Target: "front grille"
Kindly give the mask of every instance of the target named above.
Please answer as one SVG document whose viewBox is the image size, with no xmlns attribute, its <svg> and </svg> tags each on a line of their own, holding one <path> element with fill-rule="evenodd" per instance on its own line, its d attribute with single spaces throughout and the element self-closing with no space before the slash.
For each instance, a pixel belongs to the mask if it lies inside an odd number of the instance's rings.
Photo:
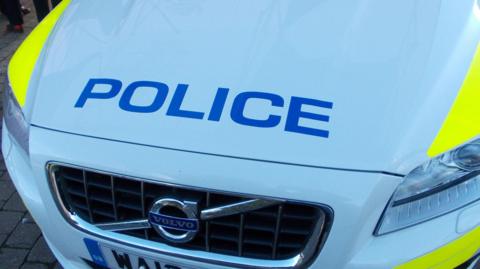
<svg viewBox="0 0 480 269">
<path fill-rule="evenodd" d="M 135 237 L 170 245 L 182 249 L 195 250 L 248 258 L 267 260 L 286 260 L 301 254 L 307 247 L 316 249 L 311 253 L 317 253 L 320 244 L 326 233 L 326 224 L 330 223 L 329 215 L 323 207 L 307 204 L 281 201 L 277 204 L 245 213 L 222 217 L 206 221 L 200 220 L 200 230 L 193 240 L 187 243 L 172 243 L 164 239 L 152 228 L 148 228 L 119 232 Z M 228 194 L 212 191 L 206 191 L 158 183 L 66 166 L 56 166 L 50 171 L 64 207 L 71 213 L 92 224 L 100 226 L 107 223 L 113 223 L 146 219 L 150 208 L 157 199 L 164 197 L 179 197 L 183 199 L 194 199 L 198 201 L 199 209 L 203 209 L 245 201 L 251 198 L 245 196 Z"/>
</svg>

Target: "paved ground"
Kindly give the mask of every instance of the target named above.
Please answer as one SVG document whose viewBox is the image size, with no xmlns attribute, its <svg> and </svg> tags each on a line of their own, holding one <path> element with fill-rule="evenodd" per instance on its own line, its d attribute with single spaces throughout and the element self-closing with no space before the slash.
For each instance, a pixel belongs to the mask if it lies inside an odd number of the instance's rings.
<svg viewBox="0 0 480 269">
<path fill-rule="evenodd" d="M 0 269 L 46 269 L 61 268 L 47 246 L 38 228 L 24 206 L 13 185 L 6 170 L 3 159 L 0 155 Z M 0 15 L 0 82 L 4 80 L 7 64 L 9 59 L 18 46 L 36 24 L 36 18 L 33 12 L 25 17 L 25 34 L 9 34 L 3 33 L 7 23 L 5 18 Z M 31 0 L 23 1 L 25 5 L 31 7 Z M 0 89 L 4 84 L 0 83 Z"/>
</svg>

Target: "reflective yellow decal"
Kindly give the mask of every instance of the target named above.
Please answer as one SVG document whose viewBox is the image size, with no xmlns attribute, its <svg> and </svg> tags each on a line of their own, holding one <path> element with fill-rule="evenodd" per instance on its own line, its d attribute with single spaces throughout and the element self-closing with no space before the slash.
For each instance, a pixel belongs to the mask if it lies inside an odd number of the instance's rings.
<svg viewBox="0 0 480 269">
<path fill-rule="evenodd" d="M 454 148 L 472 139 L 480 134 L 480 45 L 479 45 L 464 83 L 443 125 L 433 143 L 428 151 L 428 155 L 432 157 L 436 156 Z"/>
<path fill-rule="evenodd" d="M 13 92 L 20 106 L 24 106 L 30 79 L 40 54 L 49 35 L 63 12 L 70 2 L 70 0 L 64 0 L 44 19 L 40 23 L 31 33 L 19 47 L 13 56 L 9 64 L 8 75 Z"/>
<path fill-rule="evenodd" d="M 396 269 L 452 269 L 464 263 L 474 256 L 474 255 L 480 248 L 480 227 L 479 227 L 454 241 L 430 253 L 404 264 L 394 268 Z"/>
</svg>

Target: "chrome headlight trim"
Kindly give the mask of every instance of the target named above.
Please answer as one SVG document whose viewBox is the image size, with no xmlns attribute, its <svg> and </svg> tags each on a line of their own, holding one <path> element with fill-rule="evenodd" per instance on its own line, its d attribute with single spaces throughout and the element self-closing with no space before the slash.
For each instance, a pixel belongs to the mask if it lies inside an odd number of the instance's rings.
<svg viewBox="0 0 480 269">
<path fill-rule="evenodd" d="M 7 76 L 7 78 L 4 83 L 3 110 L 3 115 L 5 123 L 10 135 L 17 144 L 28 154 L 29 152 L 29 125 L 26 120 L 23 112 L 14 94 Z"/>
<path fill-rule="evenodd" d="M 434 158 L 413 169 L 410 173 L 406 175 L 392 196 L 378 224 L 374 234 L 381 235 L 393 232 L 416 225 L 423 222 L 442 216 L 479 200 L 480 200 L 480 139 L 477 138 L 455 149 Z"/>
</svg>

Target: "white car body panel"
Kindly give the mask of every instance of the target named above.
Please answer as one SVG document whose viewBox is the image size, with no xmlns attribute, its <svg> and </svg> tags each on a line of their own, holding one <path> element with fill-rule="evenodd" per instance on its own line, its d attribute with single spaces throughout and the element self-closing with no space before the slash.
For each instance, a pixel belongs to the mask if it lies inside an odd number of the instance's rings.
<svg viewBox="0 0 480 269">
<path fill-rule="evenodd" d="M 295 200 L 325 205 L 334 211 L 334 220 L 326 242 L 310 268 L 355 269 L 387 269 L 405 263 L 437 249 L 467 233 L 479 224 L 471 212 L 478 212 L 479 202 L 423 223 L 382 236 L 373 234 L 384 209 L 403 176 L 428 159 L 427 151 L 438 132 L 463 82 L 480 39 L 480 12 L 474 0 L 405 0 L 396 2 L 381 0 L 329 0 L 181 1 L 73 0 L 54 29 L 35 68 L 23 110 L 30 125 L 30 153 L 26 155 L 3 126 L 2 151 L 15 186 L 55 254 L 65 268 L 88 268 L 82 260 L 91 258 L 82 240 L 88 238 L 148 257 L 154 256 L 194 268 L 228 268 L 174 256 L 177 248 L 101 230 L 87 223 L 88 232 L 78 229 L 61 214 L 49 185 L 46 167 L 52 161 L 156 181 L 228 192 Z M 325 138 L 283 131 L 291 96 L 296 96 L 333 102 L 333 109 L 313 111 L 330 115 L 330 122 L 301 122 L 311 127 L 328 129 L 330 136 Z M 119 99 L 128 84 L 141 80 L 164 82 L 169 86 L 169 93 L 161 110 L 151 113 L 135 113 L 119 109 Z M 246 115 L 261 119 L 271 114 L 282 116 L 280 124 L 272 129 L 240 125 L 231 120 L 230 113 L 233 97 L 244 91 L 268 92 L 281 96 L 285 102 L 283 108 L 273 107 L 267 102 L 251 102 L 245 109 Z M 123 81 L 122 92 L 112 99 L 89 99 L 82 108 L 74 107 L 87 82 L 93 78 L 108 78 Z M 180 83 L 189 84 L 189 89 L 181 108 L 207 113 L 203 120 L 165 116 L 175 88 Z M 230 91 L 220 122 L 205 120 L 218 87 L 228 87 Z M 149 104 L 152 94 L 136 95 L 135 103 Z M 212 258 L 226 259 L 221 254 L 207 253 Z"/>
<path fill-rule="evenodd" d="M 444 245 L 459 236 L 455 229 L 459 212 L 455 212 L 401 231 L 376 238 L 372 233 L 385 206 L 399 180 L 397 177 L 372 173 L 364 173 L 297 167 L 287 167 L 283 165 L 241 161 L 227 158 L 198 156 L 185 153 L 178 153 L 147 147 L 142 147 L 116 142 L 100 140 L 54 132 L 32 127 L 32 137 L 36 137 L 31 143 L 31 156 L 28 160 L 22 151 L 14 146 L 6 158 L 12 177 L 16 179 L 15 184 L 53 249 L 66 267 L 71 263 L 71 268 L 86 268 L 79 257 L 89 259 L 89 254 L 82 240 L 86 237 L 93 237 L 88 233 L 81 232 L 66 222 L 59 211 L 48 186 L 44 165 L 53 159 L 60 162 L 73 163 L 87 167 L 95 166 L 100 169 L 142 177 L 147 176 L 151 179 L 167 182 L 199 186 L 243 193 L 267 195 L 331 205 L 335 213 L 334 222 L 327 241 L 320 254 L 310 268 L 380 269 L 393 267 Z M 166 260 L 200 268 L 218 268 L 214 265 L 198 263 L 161 254 L 175 249 L 164 245 L 157 251 L 147 251 L 112 242 L 111 240 L 97 239 L 101 242 L 147 256 L 155 255 Z M 154 248 L 159 245 L 123 235 L 105 232 L 90 225 L 90 229 L 119 240 L 125 240 Z M 224 171 L 238 168 L 237 179 L 231 181 L 224 178 Z M 271 179 L 271 170 L 281 172 L 276 174 L 276 183 L 273 188 L 270 181 L 262 178 Z M 111 151 L 123 153 L 120 158 L 110 158 Z M 54 145 L 45 145 L 45 139 L 53 139 L 58 142 Z M 10 148 L 4 144 L 11 143 L 7 135 L 3 137 L 4 148 Z M 142 159 L 137 158 L 139 150 L 148 158 Z M 218 168 L 206 164 L 212 162 L 218 163 Z M 75 145 L 65 151 L 65 145 Z M 168 160 L 159 164 L 158 159 Z M 159 165 L 163 173 L 157 173 Z M 192 164 L 186 169 L 184 163 Z M 121 169 L 128 165 L 129 170 Z M 480 206 L 479 202 L 471 206 Z"/>
<path fill-rule="evenodd" d="M 406 173 L 427 158 L 426 152 L 436 135 L 464 79 L 480 35 L 478 23 L 472 12 L 472 1 L 403 1 L 395 3 L 380 0 L 358 1 L 263 1 L 183 1 L 179 3 L 164 1 L 142 1 L 138 2 L 80 1 L 72 3 L 50 39 L 37 74 L 39 78 L 31 123 L 43 127 L 80 134 L 157 146 L 223 155 L 334 168 Z M 122 92 L 128 84 L 142 79 L 167 83 L 170 89 L 166 102 L 159 111 L 152 113 L 134 113 L 119 109 L 120 94 L 109 100 L 89 99 L 83 108 L 73 107 L 90 78 L 113 78 L 123 82 Z M 305 126 L 329 130 L 329 138 L 287 132 L 283 129 L 291 95 L 333 102 L 333 110 L 308 107 L 304 110 L 329 115 L 330 123 L 304 120 Z M 248 116 L 263 119 L 269 114 L 282 115 L 282 122 L 272 129 L 239 125 L 229 118 L 233 96 L 244 91 L 270 92 L 282 96 L 286 102 L 284 108 L 272 107 L 268 102 L 255 100 L 248 103 L 245 112 Z M 182 109 L 209 112 L 217 87 L 230 87 L 230 93 L 220 122 L 166 116 L 166 111 L 178 83 L 188 84 L 189 88 Z M 152 102 L 152 90 L 134 95 L 135 104 L 148 104 Z M 110 10 L 99 17 L 91 15 L 104 8 Z M 100 87 L 96 91 L 106 90 Z"/>
</svg>

